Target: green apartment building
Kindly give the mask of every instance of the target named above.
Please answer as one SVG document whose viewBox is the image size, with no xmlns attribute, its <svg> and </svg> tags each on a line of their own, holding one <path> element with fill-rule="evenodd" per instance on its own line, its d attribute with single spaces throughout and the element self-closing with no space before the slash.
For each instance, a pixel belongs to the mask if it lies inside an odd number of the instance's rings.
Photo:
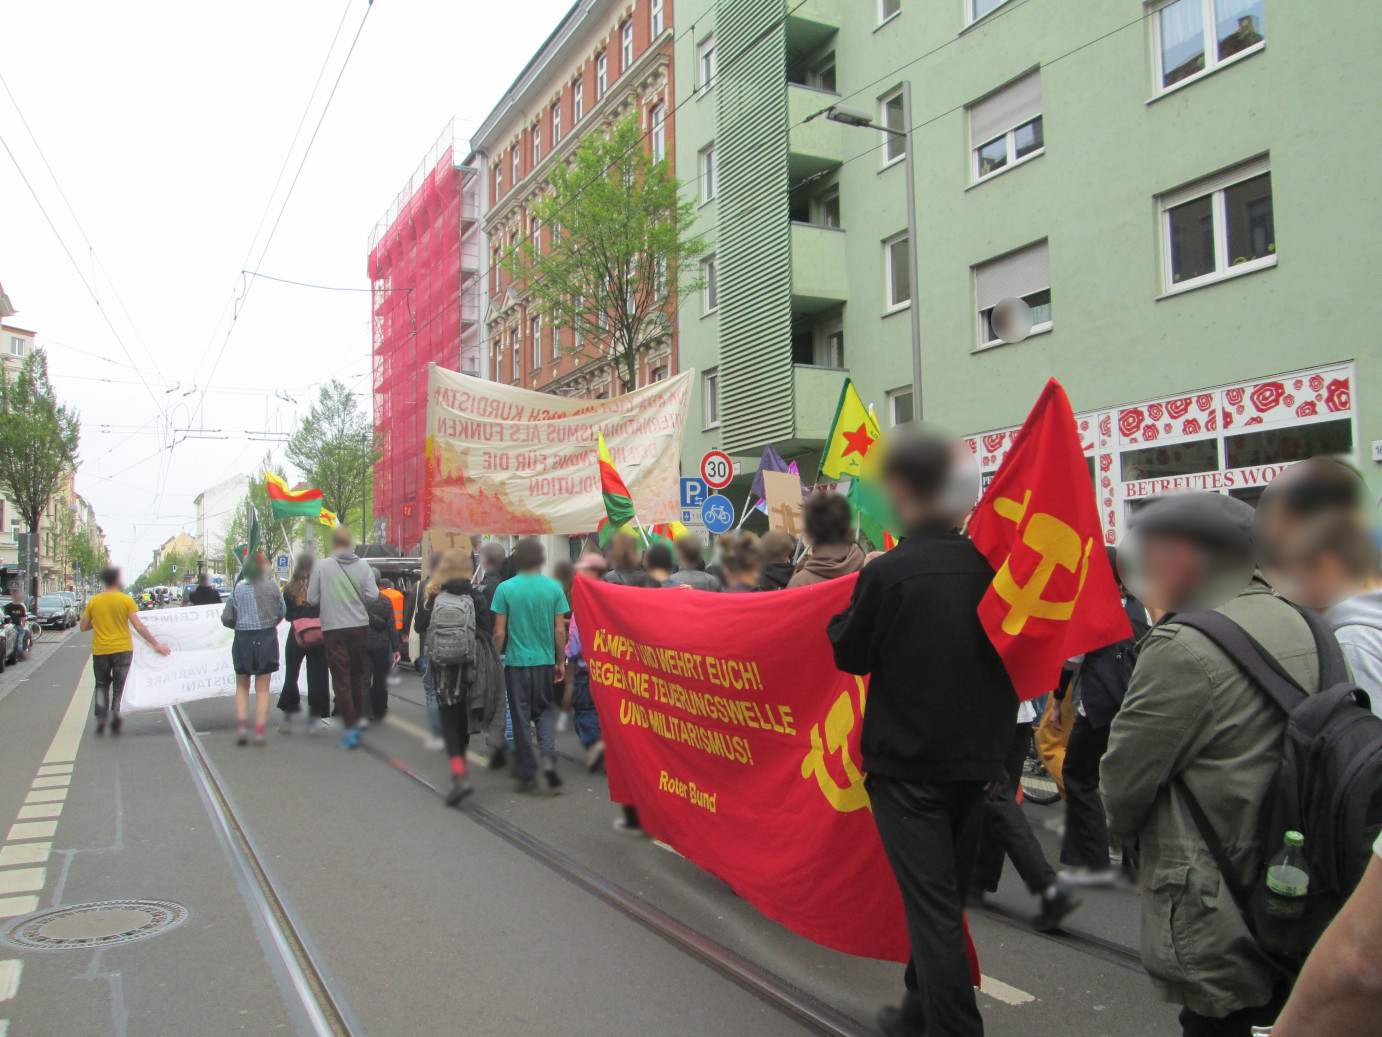
<svg viewBox="0 0 1382 1037">
<path fill-rule="evenodd" d="M 1048 376 L 1062 381 L 1077 413 L 1110 542 L 1139 498 L 1177 488 L 1213 488 L 1254 500 L 1281 464 L 1322 452 L 1350 457 L 1378 493 L 1382 476 L 1372 443 L 1382 440 L 1382 348 L 1376 340 L 1370 257 L 1381 225 L 1369 127 L 1382 92 L 1375 54 L 1382 32 L 1382 8 L 1327 0 L 728 0 L 679 0 L 676 7 L 677 165 L 715 247 L 701 299 L 683 300 L 679 313 L 680 364 L 700 371 L 682 470 L 690 475 L 706 448 L 724 447 L 746 470 L 730 492 L 739 504 L 761 447 L 770 441 L 812 475 L 846 373 L 886 425 L 921 414 L 967 436 L 985 471 L 993 470 Z M 902 139 L 819 116 L 835 103 L 870 112 L 877 123 L 903 129 L 902 84 L 910 82 L 917 207 L 917 298 L 911 298 Z M 1035 323 L 1025 342 L 1004 344 L 989 329 L 988 310 L 1009 295 L 1027 300 Z M 924 378 L 920 409 L 912 396 L 911 306 L 919 307 Z"/>
</svg>

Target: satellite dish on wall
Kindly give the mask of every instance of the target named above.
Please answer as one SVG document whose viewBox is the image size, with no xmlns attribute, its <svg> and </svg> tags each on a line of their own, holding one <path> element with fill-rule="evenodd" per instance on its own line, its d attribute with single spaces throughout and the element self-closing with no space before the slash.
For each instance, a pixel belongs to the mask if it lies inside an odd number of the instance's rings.
<svg viewBox="0 0 1382 1037">
<path fill-rule="evenodd" d="M 1003 342 L 1012 344 L 1021 342 L 1028 336 L 1032 327 L 1032 313 L 1029 305 L 1020 298 L 1006 297 L 998 302 L 991 311 L 990 323 L 993 333 Z"/>
</svg>

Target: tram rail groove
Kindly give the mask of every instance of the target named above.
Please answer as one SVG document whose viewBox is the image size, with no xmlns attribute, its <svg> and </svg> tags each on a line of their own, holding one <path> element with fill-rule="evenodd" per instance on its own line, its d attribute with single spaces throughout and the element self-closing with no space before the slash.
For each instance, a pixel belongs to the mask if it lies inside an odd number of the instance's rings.
<svg viewBox="0 0 1382 1037">
<path fill-rule="evenodd" d="M 224 842 L 232 867 L 238 871 L 277 949 L 315 1037 L 359 1037 L 364 1033 L 340 1000 L 336 997 L 316 963 L 304 937 L 275 886 L 250 835 L 240 823 L 212 763 L 203 750 L 194 726 L 180 704 L 165 709 L 181 752 L 208 803 L 213 822 Z"/>
<path fill-rule="evenodd" d="M 1107 961 L 1140 971 L 1143 967 L 1140 952 L 1136 949 L 1082 930 L 1065 927 L 1051 933 L 1040 933 L 1032 928 L 1030 918 L 995 904 L 986 904 L 979 909 L 969 909 L 1001 923 L 1007 924 Z M 390 762 L 431 790 L 440 793 L 436 786 L 408 770 L 399 762 L 390 757 Z M 425 709 L 425 702 L 391 690 L 390 695 L 417 707 Z M 569 753 L 558 752 L 563 758 L 583 766 L 586 762 Z"/>
<path fill-rule="evenodd" d="M 851 1017 L 785 981 L 578 862 L 561 851 L 482 807 L 464 805 L 459 811 L 564 878 L 621 911 L 673 945 L 755 995 L 773 1007 L 827 1037 L 865 1037 L 876 1032 L 871 1026 Z M 364 741 L 359 747 L 444 800 L 444 791 L 391 754 Z"/>
</svg>

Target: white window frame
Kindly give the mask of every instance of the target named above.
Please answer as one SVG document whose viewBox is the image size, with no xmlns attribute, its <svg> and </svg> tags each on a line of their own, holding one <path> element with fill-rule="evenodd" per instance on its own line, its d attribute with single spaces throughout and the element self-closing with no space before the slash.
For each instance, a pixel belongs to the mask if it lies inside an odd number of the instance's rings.
<svg viewBox="0 0 1382 1037">
<path fill-rule="evenodd" d="M 515 145 L 512 149 L 511 155 L 512 173 L 513 184 L 516 186 L 520 179 L 521 167 L 521 146 Z"/>
<path fill-rule="evenodd" d="M 542 361 L 541 354 L 541 334 L 542 324 L 541 315 L 530 317 L 529 326 L 532 343 L 532 370 L 540 369 Z"/>
<path fill-rule="evenodd" d="M 985 322 L 982 315 L 995 306 L 999 299 L 985 305 L 978 297 L 978 283 L 982 269 L 1007 260 L 1015 259 L 1020 255 L 1025 255 L 1038 248 L 1045 249 L 1046 274 L 1043 285 L 1035 286 L 1018 297 L 1022 298 L 1042 292 L 1051 293 L 1049 265 L 1049 240 L 1043 239 L 974 265 L 971 269 L 971 290 L 975 293 L 971 300 L 975 302 L 973 310 L 976 315 L 976 345 L 974 353 L 1010 344 L 999 338 L 986 339 L 982 338 Z M 1033 324 L 1026 338 L 1050 332 L 1054 327 L 1053 319 Z"/>
<path fill-rule="evenodd" d="M 976 145 L 971 149 L 971 175 L 973 184 L 984 182 L 1001 175 L 1026 162 L 1044 154 L 1044 114 L 1038 116 L 1008 130 L 1001 139 L 1005 140 L 1007 157 L 1004 165 L 987 173 L 981 173 L 981 150 L 999 139 L 995 138 Z M 1031 152 L 1019 157 L 1016 153 L 1016 132 L 1034 122 L 1042 122 L 1043 143 Z"/>
<path fill-rule="evenodd" d="M 703 428 L 707 429 L 719 427 L 721 423 L 720 410 L 720 391 L 719 387 L 720 375 L 717 367 L 704 370 L 702 379 L 703 413 Z"/>
<path fill-rule="evenodd" d="M 889 22 L 900 15 L 902 10 L 902 4 L 901 0 L 878 0 L 877 13 L 877 25 L 881 26 Z M 896 3 L 895 9 L 890 12 L 887 10 L 889 3 Z"/>
<path fill-rule="evenodd" d="M 822 362 L 816 366 L 840 370 L 848 369 L 843 354 L 845 347 L 843 320 L 842 315 L 838 315 L 833 318 L 819 324 L 816 328 L 815 352 Z M 830 338 L 838 333 L 840 339 L 840 355 L 838 364 L 830 364 L 829 349 Z"/>
<path fill-rule="evenodd" d="M 664 103 L 660 102 L 652 107 L 650 114 L 652 157 L 654 162 L 660 162 L 666 159 L 667 155 L 666 134 L 666 107 Z"/>
<path fill-rule="evenodd" d="M 912 416 L 911 420 L 915 420 L 916 411 L 913 387 L 909 385 L 889 392 L 888 397 L 889 419 L 890 425 L 894 427 L 900 424 L 898 417 L 898 399 L 905 397 L 911 402 Z"/>
<path fill-rule="evenodd" d="M 882 159 L 881 168 L 885 169 L 905 160 L 906 154 L 907 138 L 894 133 L 879 131 L 882 138 L 880 152 Z M 879 125 L 888 126 L 887 112 L 889 104 L 896 99 L 902 107 L 904 124 L 906 120 L 905 104 L 902 104 L 903 90 L 899 87 L 878 98 L 878 115 Z M 889 151 L 895 141 L 901 149 L 898 154 L 890 157 Z"/>
<path fill-rule="evenodd" d="M 1225 190 L 1242 182 L 1271 172 L 1269 157 L 1265 156 L 1162 195 L 1158 197 L 1163 273 L 1163 296 L 1172 295 L 1277 266 L 1277 254 L 1274 250 L 1266 256 L 1234 265 L 1229 250 Z M 1195 278 L 1173 283 L 1170 211 L 1178 206 L 1211 195 L 1211 211 L 1214 228 L 1215 271 Z M 1273 190 L 1273 226 L 1275 215 Z"/>
<path fill-rule="evenodd" d="M 1153 82 L 1153 98 L 1158 97 L 1199 81 L 1205 77 L 1244 58 L 1254 55 L 1265 49 L 1266 36 L 1260 41 L 1224 59 L 1218 57 L 1217 13 L 1216 0 L 1200 0 L 1203 29 L 1205 67 L 1200 71 L 1186 77 L 1169 86 L 1164 85 L 1165 73 L 1162 48 L 1161 13 L 1178 0 L 1166 0 L 1150 6 Z"/>
<path fill-rule="evenodd" d="M 715 37 L 713 33 L 700 40 L 697 46 L 697 71 L 700 81 L 699 92 L 704 93 L 713 87 L 718 76 L 718 58 Z"/>
<path fill-rule="evenodd" d="M 521 333 L 518 328 L 514 328 L 511 333 L 510 337 L 512 357 L 512 380 L 517 381 L 521 376 Z"/>
<path fill-rule="evenodd" d="M 1044 106 L 1042 102 L 1039 68 L 1018 77 L 980 99 L 966 106 L 970 143 L 970 166 L 971 184 L 977 184 L 1002 174 L 1029 160 L 1044 154 Z M 1017 132 L 1039 120 L 1042 124 L 1042 144 L 1026 155 L 1018 156 Z M 1005 160 L 1003 165 L 987 173 L 982 172 L 981 151 L 1000 140 L 1004 142 Z"/>
<path fill-rule="evenodd" d="M 835 183 L 822 190 L 820 194 L 810 199 L 810 215 L 813 225 L 842 229 L 842 215 L 841 196 L 839 184 Z M 837 212 L 837 222 L 833 224 L 826 223 L 826 206 L 832 199 L 835 203 Z"/>
<path fill-rule="evenodd" d="M 23 356 L 24 352 L 25 340 L 21 337 L 12 335 L 10 353 L 15 356 Z"/>
<path fill-rule="evenodd" d="M 718 192 L 718 169 L 715 143 L 712 142 L 701 149 L 698 156 L 698 177 L 700 189 L 700 201 L 702 205 L 715 199 Z"/>
<path fill-rule="evenodd" d="M 702 294 L 703 316 L 707 316 L 718 311 L 718 270 L 717 257 L 714 253 L 703 259 L 701 263 L 703 285 Z"/>
<path fill-rule="evenodd" d="M 632 20 L 628 19 L 621 29 L 621 76 L 633 64 L 634 52 L 634 32 Z"/>
<path fill-rule="evenodd" d="M 541 125 L 540 120 L 533 125 L 531 130 L 532 146 L 532 164 L 534 168 L 540 163 L 541 157 Z"/>
<path fill-rule="evenodd" d="M 651 0 L 650 13 L 651 38 L 655 39 L 662 34 L 665 28 L 664 0 Z"/>
<path fill-rule="evenodd" d="M 579 122 L 583 116 L 584 112 L 583 97 L 583 79 L 578 79 L 573 85 L 573 126 Z"/>
<path fill-rule="evenodd" d="M 965 24 L 970 25 L 975 23 L 988 17 L 1007 4 L 1010 0 L 1002 0 L 994 7 L 982 15 L 976 15 L 976 0 L 964 0 L 965 14 Z"/>
<path fill-rule="evenodd" d="M 560 143 L 562 132 L 561 99 L 558 99 L 551 107 L 551 114 L 553 137 L 553 145 L 554 149 Z"/>
<path fill-rule="evenodd" d="M 602 51 L 596 58 L 596 98 L 597 102 L 605 96 L 608 86 L 608 58 L 607 53 Z"/>
<path fill-rule="evenodd" d="M 895 301 L 893 297 L 893 249 L 897 244 L 908 244 L 908 235 L 905 231 L 883 240 L 884 262 L 884 311 L 885 315 L 901 311 L 909 308 L 913 301 L 910 297 L 903 301 Z M 907 283 L 907 289 L 910 294 L 910 277 Z M 911 262 L 910 252 L 907 252 L 907 261 Z"/>
</svg>

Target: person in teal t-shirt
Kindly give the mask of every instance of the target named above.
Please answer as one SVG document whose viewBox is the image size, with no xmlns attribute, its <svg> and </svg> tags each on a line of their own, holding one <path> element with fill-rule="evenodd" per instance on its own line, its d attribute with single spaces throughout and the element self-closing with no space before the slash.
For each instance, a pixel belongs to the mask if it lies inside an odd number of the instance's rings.
<svg viewBox="0 0 1382 1037">
<path fill-rule="evenodd" d="M 563 784 L 556 770 L 554 685 L 564 679 L 566 633 L 563 618 L 570 609 L 560 583 L 540 573 L 546 557 L 541 541 L 532 537 L 519 541 L 512 555 L 518 574 L 496 587 L 491 607 L 495 615 L 494 641 L 504 657 L 506 686 L 514 733 L 516 772 L 522 792 L 535 790 L 537 765 L 531 745 L 531 725 L 536 723 L 538 748 L 548 786 L 556 792 Z"/>
</svg>

